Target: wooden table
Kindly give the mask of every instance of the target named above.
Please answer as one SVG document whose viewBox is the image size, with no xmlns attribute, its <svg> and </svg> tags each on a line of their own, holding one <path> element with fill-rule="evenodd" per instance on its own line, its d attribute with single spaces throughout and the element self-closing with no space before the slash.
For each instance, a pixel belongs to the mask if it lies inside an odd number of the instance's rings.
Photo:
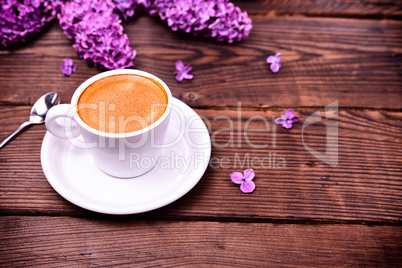
<svg viewBox="0 0 402 268">
<path fill-rule="evenodd" d="M 33 126 L 0 150 L 0 267 L 88 267 L 107 266 L 130 267 L 175 266 L 310 267 L 364 266 L 379 267 L 400 267 L 402 262 L 402 67 L 402 2 L 389 0 L 367 1 L 328 0 L 306 1 L 267 0 L 263 1 L 233 1 L 250 14 L 254 27 L 249 38 L 237 44 L 224 44 L 171 31 L 162 21 L 143 15 L 125 24 L 125 30 L 138 54 L 134 61 L 137 69 L 154 73 L 169 85 L 175 97 L 186 103 L 211 123 L 212 157 L 213 161 L 198 184 L 182 198 L 160 209 L 140 214 L 121 216 L 106 215 L 85 210 L 65 200 L 53 190 L 43 173 L 40 160 L 41 145 L 46 131 L 44 125 Z M 67 103 L 78 85 L 99 71 L 78 58 L 56 21 L 38 38 L 20 48 L 0 51 L 0 137 L 4 137 L 27 119 L 32 104 L 43 94 L 50 91 L 59 92 L 63 103 Z M 327 130 L 332 126 L 338 129 L 338 166 L 330 165 L 313 156 L 304 145 L 322 154 L 326 152 Z M 230 173 L 252 167 L 256 173 L 256 191 L 244 195 L 230 179 Z M 278 117 L 292 107 L 301 120 L 289 130 L 272 124 L 272 118 Z M 174 63 L 179 59 L 193 66 L 194 79 L 178 83 L 174 76 Z M 270 71 L 265 58 L 277 52 L 282 52 L 282 68 L 276 75 Z M 65 77 L 58 69 L 64 57 L 72 57 L 78 70 L 70 77 Z M 262 164 L 250 161 L 270 156 L 278 161 L 285 161 L 285 166 Z M 305 123 L 319 109 L 323 119 L 306 127 Z M 338 100 L 338 108 L 326 119 L 325 107 Z M 228 118 L 234 121 L 234 137 L 230 136 Z M 224 166 L 215 165 L 222 159 L 228 159 Z M 262 118 L 269 119 L 268 129 Z M 259 149 L 253 145 L 269 145 Z M 238 116 L 239 105 L 243 113 Z"/>
</svg>

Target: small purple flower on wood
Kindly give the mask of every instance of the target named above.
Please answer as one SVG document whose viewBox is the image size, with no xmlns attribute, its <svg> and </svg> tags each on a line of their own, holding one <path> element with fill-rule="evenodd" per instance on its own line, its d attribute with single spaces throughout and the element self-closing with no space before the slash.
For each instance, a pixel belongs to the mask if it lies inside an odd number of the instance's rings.
<svg viewBox="0 0 402 268">
<path fill-rule="evenodd" d="M 295 115 L 293 110 L 292 109 L 288 109 L 283 116 L 282 114 L 281 117 L 276 119 L 275 118 L 275 123 L 279 125 L 280 123 L 284 128 L 288 129 L 292 128 L 292 124 L 298 122 L 299 117 L 296 115 Z"/>
<path fill-rule="evenodd" d="M 177 61 L 175 65 L 177 71 L 175 71 L 176 76 L 176 80 L 178 81 L 182 81 L 184 79 L 192 79 L 193 77 L 194 76 L 188 73 L 192 70 L 192 66 L 190 64 L 185 66 L 182 61 Z"/>
<path fill-rule="evenodd" d="M 60 66 L 61 71 L 64 75 L 69 76 L 74 72 L 76 71 L 76 66 L 73 62 L 72 59 L 67 57 L 67 58 L 64 59 L 64 64 L 63 62 Z"/>
<path fill-rule="evenodd" d="M 267 58 L 267 63 L 271 63 L 270 68 L 272 72 L 277 73 L 281 67 L 281 64 L 280 59 L 282 55 L 282 53 L 276 53 L 276 55 L 272 55 Z"/>
<path fill-rule="evenodd" d="M 240 190 L 244 193 L 250 193 L 254 191 L 255 189 L 255 183 L 252 181 L 255 175 L 255 173 L 253 169 L 247 169 L 244 171 L 244 175 L 240 172 L 234 172 L 231 174 L 231 178 L 232 182 L 236 184 L 240 184 Z"/>
</svg>

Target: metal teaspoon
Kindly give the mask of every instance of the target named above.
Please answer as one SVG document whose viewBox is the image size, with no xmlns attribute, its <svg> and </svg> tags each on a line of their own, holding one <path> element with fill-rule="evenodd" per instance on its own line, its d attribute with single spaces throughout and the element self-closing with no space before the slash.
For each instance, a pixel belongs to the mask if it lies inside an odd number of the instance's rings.
<svg viewBox="0 0 402 268">
<path fill-rule="evenodd" d="M 23 123 L 0 143 L 0 149 L 11 139 L 18 133 L 23 129 L 28 126 L 34 124 L 41 124 L 45 122 L 45 118 L 48 111 L 54 106 L 60 104 L 60 98 L 58 94 L 53 92 L 51 92 L 44 95 L 36 101 L 32 108 L 30 112 L 30 116 L 29 120 Z"/>
</svg>

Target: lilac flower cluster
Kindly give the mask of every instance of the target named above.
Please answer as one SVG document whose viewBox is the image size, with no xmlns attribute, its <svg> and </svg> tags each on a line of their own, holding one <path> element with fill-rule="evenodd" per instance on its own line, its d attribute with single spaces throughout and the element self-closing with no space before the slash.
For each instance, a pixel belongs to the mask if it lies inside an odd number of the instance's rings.
<svg viewBox="0 0 402 268">
<path fill-rule="evenodd" d="M 228 0 L 156 0 L 150 12 L 151 15 L 158 14 L 161 19 L 167 22 L 168 26 L 174 31 L 180 30 L 188 33 L 192 33 L 196 36 L 201 35 L 208 38 L 214 38 L 216 41 L 232 43 L 234 41 L 240 41 L 249 35 L 252 28 L 252 22 L 247 13 L 242 11 Z"/>
<path fill-rule="evenodd" d="M 152 5 L 152 1 L 150 0 L 113 0 L 113 1 L 115 5 L 115 10 L 124 20 L 128 20 L 130 18 L 134 17 L 135 12 L 145 12 L 149 10 Z"/>
<path fill-rule="evenodd" d="M 52 11 L 52 6 L 50 0 L 0 0 L 0 45 L 6 47 L 13 46 L 27 41 L 36 33 L 40 32 L 44 25 L 52 20 L 55 14 Z"/>
<path fill-rule="evenodd" d="M 57 6 L 59 23 L 67 36 L 75 42 L 73 46 L 76 51 L 78 56 L 88 62 L 93 64 L 97 67 L 102 67 L 108 69 L 118 69 L 127 68 L 133 66 L 133 60 L 137 52 L 131 48 L 127 35 L 123 33 L 123 28 L 118 14 L 114 12 L 115 4 L 110 0 L 94 0 L 90 1 L 82 0 L 72 0 L 67 2 L 58 2 Z"/>
<path fill-rule="evenodd" d="M 242 11 L 227 0 L 90 0 L 0 0 L 0 45 L 7 47 L 26 41 L 57 15 L 61 27 L 69 39 L 73 40 L 73 46 L 79 57 L 99 67 L 110 69 L 118 69 L 132 67 L 136 52 L 130 45 L 127 35 L 123 33 L 120 17 L 125 20 L 134 16 L 136 12 L 145 11 L 152 15 L 158 14 L 162 20 L 166 21 L 173 31 L 179 30 L 230 43 L 241 40 L 249 35 L 252 28 L 252 23 L 246 12 Z"/>
</svg>

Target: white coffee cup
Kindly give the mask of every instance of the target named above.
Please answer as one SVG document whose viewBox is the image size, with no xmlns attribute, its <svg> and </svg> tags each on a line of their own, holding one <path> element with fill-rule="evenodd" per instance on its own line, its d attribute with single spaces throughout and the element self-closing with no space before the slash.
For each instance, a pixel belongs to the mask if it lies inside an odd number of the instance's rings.
<svg viewBox="0 0 402 268">
<path fill-rule="evenodd" d="M 80 85 L 74 93 L 70 104 L 62 104 L 52 107 L 47 114 L 45 123 L 48 131 L 55 136 L 61 138 L 69 140 L 72 145 L 87 149 L 91 154 L 97 166 L 104 172 L 114 177 L 127 178 L 136 177 L 144 174 L 149 171 L 154 167 L 163 151 L 163 145 L 168 127 L 170 117 L 173 98 L 170 90 L 166 84 L 159 78 L 149 73 L 142 71 L 130 69 L 122 69 L 103 72 L 90 78 Z M 140 130 L 126 133 L 109 133 L 100 131 L 91 127 L 82 120 L 78 114 L 78 102 L 79 98 L 86 88 L 96 81 L 105 77 L 122 74 L 137 75 L 149 78 L 159 83 L 165 91 L 167 96 L 167 108 L 159 119 L 152 124 Z M 137 158 L 139 156 L 147 160 L 147 164 L 143 167 L 131 164 L 131 157 L 134 153 Z"/>
</svg>

